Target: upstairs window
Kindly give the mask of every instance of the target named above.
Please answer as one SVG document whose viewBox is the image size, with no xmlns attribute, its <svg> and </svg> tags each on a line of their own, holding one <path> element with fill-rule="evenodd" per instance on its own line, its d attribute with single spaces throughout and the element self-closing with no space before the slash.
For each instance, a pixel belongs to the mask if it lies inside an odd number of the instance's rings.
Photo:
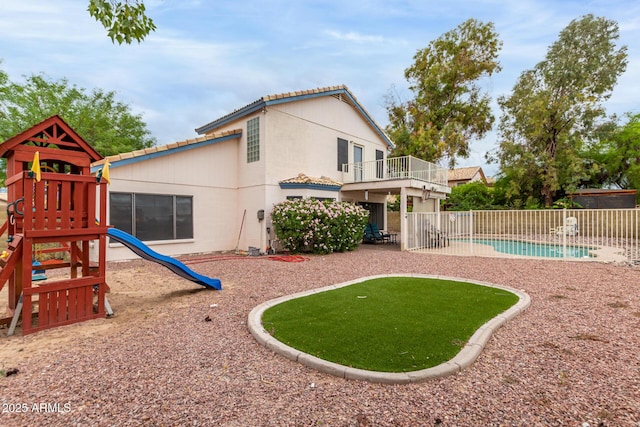
<svg viewBox="0 0 640 427">
<path fill-rule="evenodd" d="M 383 178 L 384 170 L 384 153 L 380 150 L 376 150 L 376 178 L 381 179 Z"/>
<path fill-rule="evenodd" d="M 256 162 L 260 160 L 260 154 L 259 131 L 259 116 L 247 121 L 247 163 Z"/>
<path fill-rule="evenodd" d="M 343 171 L 343 164 L 348 163 L 348 141 L 339 137 L 337 140 L 337 171 Z"/>
</svg>

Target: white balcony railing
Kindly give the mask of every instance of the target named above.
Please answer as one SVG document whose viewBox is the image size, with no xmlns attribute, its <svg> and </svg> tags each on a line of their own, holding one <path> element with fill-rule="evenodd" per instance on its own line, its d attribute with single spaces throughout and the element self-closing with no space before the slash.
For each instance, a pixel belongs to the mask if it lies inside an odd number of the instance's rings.
<svg viewBox="0 0 640 427">
<path fill-rule="evenodd" d="M 354 163 L 347 163 L 342 165 L 343 179 L 343 183 L 349 183 L 381 181 L 400 179 L 413 179 L 441 186 L 447 186 L 448 178 L 448 173 L 447 169 L 432 163 L 410 156 L 403 156 L 373 161 Z"/>
</svg>

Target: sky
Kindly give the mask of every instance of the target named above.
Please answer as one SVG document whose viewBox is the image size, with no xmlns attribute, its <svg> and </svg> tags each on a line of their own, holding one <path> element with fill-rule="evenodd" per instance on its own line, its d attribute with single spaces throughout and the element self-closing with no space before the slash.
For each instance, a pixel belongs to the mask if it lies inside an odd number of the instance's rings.
<svg viewBox="0 0 640 427">
<path fill-rule="evenodd" d="M 502 72 L 480 81 L 481 88 L 492 97 L 496 127 L 501 113 L 495 100 L 500 96 L 509 95 L 519 75 L 543 60 L 548 48 L 571 21 L 587 14 L 616 20 L 620 31 L 619 44 L 628 47 L 628 66 L 605 106 L 609 114 L 640 113 L 640 2 L 636 0 L 449 0 L 144 0 L 148 15 L 158 28 L 142 42 L 129 45 L 112 43 L 103 27 L 87 13 L 88 0 L 0 0 L 0 67 L 12 81 L 23 81 L 24 76 L 43 73 L 52 80 L 67 79 L 69 83 L 90 91 L 95 88 L 115 92 L 117 100 L 130 106 L 132 113 L 140 114 L 159 145 L 197 137 L 195 129 L 267 95 L 345 84 L 382 128 L 388 124 L 385 100 L 390 93 L 404 101 L 413 98 L 403 72 L 410 66 L 417 51 L 470 18 L 493 23 L 503 45 L 499 56 Z M 482 166 L 487 176 L 497 174 L 497 166 L 486 162 L 484 154 L 498 147 L 495 129 L 483 139 L 472 141 L 470 158 L 458 160 L 458 166 Z"/>
</svg>

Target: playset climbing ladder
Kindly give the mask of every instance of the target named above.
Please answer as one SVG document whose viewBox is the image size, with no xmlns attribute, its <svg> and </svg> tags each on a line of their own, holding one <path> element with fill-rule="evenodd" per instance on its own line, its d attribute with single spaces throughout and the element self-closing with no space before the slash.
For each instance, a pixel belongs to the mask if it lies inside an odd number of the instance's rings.
<svg viewBox="0 0 640 427">
<path fill-rule="evenodd" d="M 0 155 L 6 159 L 7 215 L 7 249 L 0 257 L 0 289 L 8 287 L 7 317 L 0 318 L 0 324 L 8 324 L 21 313 L 23 335 L 58 326 L 65 325 L 105 316 L 106 268 L 106 199 L 107 187 L 103 179 L 90 176 L 90 164 L 103 158 L 58 116 L 54 116 L 0 144 Z M 58 246 L 64 253 L 63 257 L 36 267 L 47 271 L 56 270 L 62 273 L 38 282 L 32 280 L 34 251 L 39 246 Z M 93 245 L 96 261 L 93 265 L 90 261 L 90 249 Z M 21 295 L 23 308 L 19 313 Z"/>
</svg>

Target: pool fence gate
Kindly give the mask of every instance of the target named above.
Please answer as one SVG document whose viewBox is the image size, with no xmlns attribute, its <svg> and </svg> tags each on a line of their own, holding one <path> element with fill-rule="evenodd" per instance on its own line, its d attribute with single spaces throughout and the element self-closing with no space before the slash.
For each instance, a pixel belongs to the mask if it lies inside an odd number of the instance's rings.
<svg viewBox="0 0 640 427">
<path fill-rule="evenodd" d="M 640 209 L 558 209 L 554 210 L 486 210 L 407 213 L 406 249 L 441 254 L 478 256 L 512 256 L 545 257 L 631 263 L 640 265 Z"/>
</svg>

